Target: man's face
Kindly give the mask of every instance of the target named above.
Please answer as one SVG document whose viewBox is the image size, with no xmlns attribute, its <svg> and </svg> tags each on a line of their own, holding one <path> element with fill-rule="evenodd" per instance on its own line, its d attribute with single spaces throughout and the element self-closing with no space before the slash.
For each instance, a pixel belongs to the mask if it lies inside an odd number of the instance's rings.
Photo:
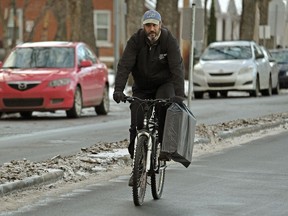
<svg viewBox="0 0 288 216">
<path fill-rule="evenodd" d="M 144 24 L 144 29 L 147 36 L 149 38 L 151 42 L 154 42 L 158 37 L 160 33 L 161 25 L 162 24 L 156 25 L 158 24 L 148 23 L 146 24 Z"/>
</svg>

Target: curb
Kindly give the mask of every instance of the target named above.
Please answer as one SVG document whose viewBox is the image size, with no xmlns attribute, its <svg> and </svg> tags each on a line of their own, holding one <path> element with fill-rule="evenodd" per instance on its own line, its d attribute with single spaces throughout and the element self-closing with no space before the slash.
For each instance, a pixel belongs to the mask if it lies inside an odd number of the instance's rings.
<svg viewBox="0 0 288 216">
<path fill-rule="evenodd" d="M 241 128 L 235 129 L 231 131 L 223 131 L 218 134 L 219 137 L 223 139 L 225 139 L 233 137 L 241 136 L 243 135 L 252 133 L 260 131 L 265 129 L 269 129 L 279 127 L 280 125 L 284 125 L 288 123 L 288 120 L 285 120 L 281 121 L 270 123 L 260 125 L 256 125 L 248 127 Z"/>
<path fill-rule="evenodd" d="M 284 119 L 284 120 L 276 122 L 255 125 L 242 128 L 237 128 L 232 130 L 226 131 L 222 131 L 215 134 L 214 138 L 217 137 L 224 140 L 229 138 L 238 137 L 242 136 L 246 134 L 251 134 L 262 130 L 274 128 L 284 125 L 288 123 L 288 119 Z M 195 141 L 194 142 L 195 145 L 200 144 L 206 144 L 211 143 L 211 138 L 203 137 L 197 137 Z"/>
<path fill-rule="evenodd" d="M 62 170 L 49 170 L 49 172 L 48 173 L 41 176 L 35 176 L 23 179 L 24 180 L 14 181 L 16 182 L 7 183 L 0 185 L 0 196 L 13 192 L 13 191 L 25 189 L 29 187 L 36 186 L 38 185 L 51 183 L 63 178 L 64 174 L 64 171 Z"/>
</svg>

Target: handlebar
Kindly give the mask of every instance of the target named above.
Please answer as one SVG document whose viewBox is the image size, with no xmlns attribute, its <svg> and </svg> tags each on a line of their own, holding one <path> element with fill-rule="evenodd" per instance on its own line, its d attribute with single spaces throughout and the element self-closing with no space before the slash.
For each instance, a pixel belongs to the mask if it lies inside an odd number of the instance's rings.
<svg viewBox="0 0 288 216">
<path fill-rule="evenodd" d="M 145 102 L 150 103 L 168 103 L 170 102 L 171 104 L 171 100 L 170 98 L 162 99 L 142 99 L 137 97 L 131 96 L 125 96 L 124 101 L 122 102 L 126 102 L 126 101 L 130 103 L 134 101 L 137 101 L 147 103 Z"/>
</svg>

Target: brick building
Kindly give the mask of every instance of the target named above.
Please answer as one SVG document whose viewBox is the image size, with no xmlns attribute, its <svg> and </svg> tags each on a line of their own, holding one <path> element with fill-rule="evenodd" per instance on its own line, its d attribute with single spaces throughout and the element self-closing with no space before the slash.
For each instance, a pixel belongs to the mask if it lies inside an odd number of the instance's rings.
<svg viewBox="0 0 288 216">
<path fill-rule="evenodd" d="M 16 43 L 18 44 L 27 41 L 45 41 L 54 40 L 57 29 L 57 22 L 51 10 L 45 11 L 45 5 L 47 0 L 30 0 L 29 5 L 25 7 L 25 0 L 16 0 L 16 13 L 17 39 Z M 113 18 L 113 0 L 93 0 L 94 12 L 93 10 L 94 31 L 96 38 L 95 45 L 97 46 L 100 59 L 110 65 L 113 61 L 113 43 L 114 39 Z M 0 16 L 2 20 L 2 23 L 5 23 L 7 27 L 5 36 L 3 33 L 3 25 L 0 25 L 0 49 L 2 48 L 0 55 L 0 59 L 3 59 L 4 51 L 3 53 L 4 40 L 9 46 L 12 42 L 12 37 L 14 26 L 15 25 L 13 20 L 14 14 L 11 5 L 11 0 L 0 0 Z M 69 40 L 69 35 L 67 35 L 67 40 Z M 66 29 L 70 29 L 68 25 Z"/>
</svg>

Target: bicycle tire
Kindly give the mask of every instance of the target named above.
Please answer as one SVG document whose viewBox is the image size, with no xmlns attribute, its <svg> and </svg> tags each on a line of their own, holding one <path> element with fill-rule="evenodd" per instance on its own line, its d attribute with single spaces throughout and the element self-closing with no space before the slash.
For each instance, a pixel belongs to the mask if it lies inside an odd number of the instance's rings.
<svg viewBox="0 0 288 216">
<path fill-rule="evenodd" d="M 145 136 L 140 136 L 136 145 L 134 153 L 133 172 L 133 182 L 132 191 L 134 204 L 137 206 L 141 206 L 144 202 L 145 192 L 146 194 L 147 178 L 146 166 L 147 154 L 147 146 L 148 138 Z"/>
<path fill-rule="evenodd" d="M 154 168 L 152 173 L 151 174 L 151 189 L 152 195 L 154 199 L 159 199 L 161 198 L 164 186 L 166 169 L 166 161 L 162 161 L 158 160 L 159 155 L 157 155 L 157 149 L 153 151 L 153 157 L 152 155 L 153 161 L 152 163 Z M 156 165 L 155 162 L 158 161 L 158 162 Z M 160 144 L 161 143 L 157 144 L 160 145 Z"/>
</svg>

